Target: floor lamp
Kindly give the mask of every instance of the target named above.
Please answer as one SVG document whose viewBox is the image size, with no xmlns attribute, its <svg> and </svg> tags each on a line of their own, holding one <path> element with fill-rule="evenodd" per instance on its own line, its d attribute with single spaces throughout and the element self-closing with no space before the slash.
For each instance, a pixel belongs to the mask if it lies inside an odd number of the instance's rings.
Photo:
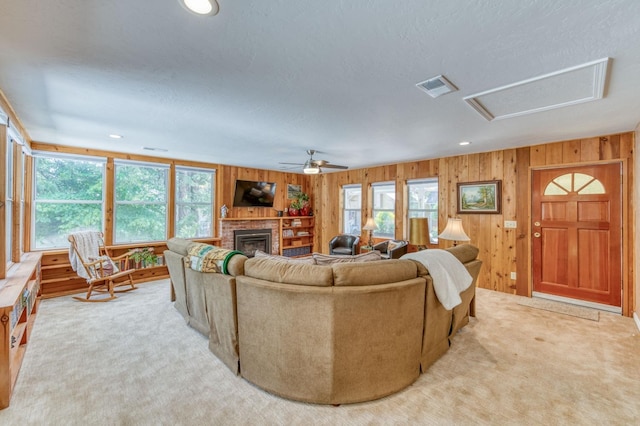
<svg viewBox="0 0 640 426">
<path fill-rule="evenodd" d="M 409 239 L 411 244 L 418 246 L 418 250 L 424 250 L 430 241 L 429 234 L 429 227 L 428 218 L 409 218 L 409 224 L 410 232 Z"/>
<path fill-rule="evenodd" d="M 443 232 L 438 237 L 447 240 L 453 240 L 454 244 L 452 245 L 456 246 L 459 241 L 470 241 L 470 238 L 466 234 L 463 228 L 461 219 L 455 218 L 448 218 L 447 224 Z"/>
</svg>

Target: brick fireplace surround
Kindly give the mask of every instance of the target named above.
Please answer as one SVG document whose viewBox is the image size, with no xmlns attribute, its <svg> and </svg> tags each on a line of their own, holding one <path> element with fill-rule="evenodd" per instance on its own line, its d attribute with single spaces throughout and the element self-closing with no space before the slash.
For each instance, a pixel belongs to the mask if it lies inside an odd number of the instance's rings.
<svg viewBox="0 0 640 426">
<path fill-rule="evenodd" d="M 228 249 L 234 249 L 234 230 L 268 229 L 271 229 L 272 254 L 279 254 L 280 250 L 279 219 L 253 219 L 249 220 L 227 219 L 222 219 L 219 223 L 219 233 L 221 240 L 221 247 Z"/>
</svg>

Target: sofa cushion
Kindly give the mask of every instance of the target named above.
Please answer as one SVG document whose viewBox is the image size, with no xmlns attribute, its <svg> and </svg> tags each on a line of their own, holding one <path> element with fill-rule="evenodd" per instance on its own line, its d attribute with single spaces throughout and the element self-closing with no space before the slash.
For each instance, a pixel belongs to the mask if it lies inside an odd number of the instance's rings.
<svg viewBox="0 0 640 426">
<path fill-rule="evenodd" d="M 313 257 L 318 265 L 330 265 L 336 263 L 354 263 L 374 261 L 382 259 L 378 251 L 372 251 L 357 255 L 330 255 L 314 252 Z"/>
<path fill-rule="evenodd" d="M 315 265 L 316 263 L 314 258 L 310 256 L 302 257 L 290 257 L 277 255 L 269 254 L 260 250 L 256 250 L 254 256 L 255 257 L 262 257 L 276 259 L 289 262 L 302 263 L 311 264 Z"/>
<path fill-rule="evenodd" d="M 330 266 L 318 265 L 313 265 L 297 262 L 288 261 L 266 257 L 255 257 L 245 261 L 245 275 L 254 278 L 278 283 L 303 285 L 312 286 L 333 286 L 333 272 Z"/>
<path fill-rule="evenodd" d="M 418 277 L 416 263 L 406 260 L 393 259 L 384 261 L 361 263 L 337 263 L 332 265 L 333 273 L 334 286 L 354 286 L 377 285 L 404 281 Z"/>
<path fill-rule="evenodd" d="M 167 242 L 168 249 L 174 252 L 183 256 L 187 256 L 188 250 L 194 243 L 190 240 L 174 237 L 175 238 L 170 238 Z"/>
<path fill-rule="evenodd" d="M 480 249 L 470 244 L 460 244 L 462 245 L 455 246 L 447 249 L 450 253 L 454 255 L 461 263 L 466 263 L 476 259 L 478 255 Z"/>
</svg>

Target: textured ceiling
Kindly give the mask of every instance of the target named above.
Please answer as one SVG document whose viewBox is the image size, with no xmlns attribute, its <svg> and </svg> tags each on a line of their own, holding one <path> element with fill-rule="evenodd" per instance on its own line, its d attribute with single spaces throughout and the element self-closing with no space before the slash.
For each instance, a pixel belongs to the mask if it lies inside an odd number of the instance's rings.
<svg viewBox="0 0 640 426">
<path fill-rule="evenodd" d="M 281 162 L 304 162 L 307 148 L 322 152 L 314 157 L 353 168 L 484 151 L 633 130 L 640 119 L 640 0 L 438 1 L 318 0 L 220 0 L 220 13 L 213 17 L 199 17 L 185 11 L 176 0 L 153 1 L 145 0 L 0 0 L 0 85 L 34 141 L 278 170 Z M 602 100 L 489 123 L 463 101 L 463 97 L 605 57 L 611 57 L 609 80 Z M 441 73 L 460 89 L 435 100 L 414 85 Z M 144 146 L 169 150 L 163 154 L 144 150 Z M 106 137 L 110 132 L 125 135 L 120 141 Z M 469 147 L 458 146 L 463 139 L 473 142 Z"/>
</svg>

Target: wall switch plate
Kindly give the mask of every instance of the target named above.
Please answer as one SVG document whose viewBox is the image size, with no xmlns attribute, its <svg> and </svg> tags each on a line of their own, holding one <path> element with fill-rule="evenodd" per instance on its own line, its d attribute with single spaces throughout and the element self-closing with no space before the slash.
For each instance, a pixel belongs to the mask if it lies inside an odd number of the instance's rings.
<svg viewBox="0 0 640 426">
<path fill-rule="evenodd" d="M 517 221 L 504 221 L 504 228 L 507 229 L 516 229 L 517 227 Z"/>
<path fill-rule="evenodd" d="M 516 272 L 511 272 L 510 275 L 510 279 L 512 280 L 516 280 Z"/>
</svg>

